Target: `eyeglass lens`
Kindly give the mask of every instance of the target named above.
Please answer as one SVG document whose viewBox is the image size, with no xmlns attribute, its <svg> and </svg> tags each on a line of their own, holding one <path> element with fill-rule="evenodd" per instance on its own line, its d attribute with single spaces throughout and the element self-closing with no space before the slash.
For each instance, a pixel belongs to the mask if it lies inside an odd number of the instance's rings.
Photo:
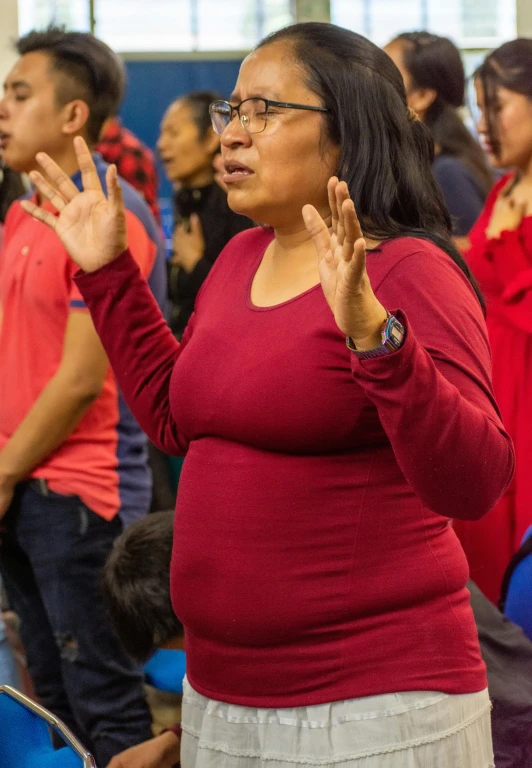
<svg viewBox="0 0 532 768">
<path fill-rule="evenodd" d="M 238 110 L 241 124 L 249 133 L 257 133 L 263 131 L 266 125 L 267 112 L 265 100 L 258 98 L 250 98 L 241 103 Z M 221 135 L 232 119 L 234 111 L 227 102 L 220 101 L 212 103 L 211 114 L 213 127 L 216 133 Z"/>
</svg>

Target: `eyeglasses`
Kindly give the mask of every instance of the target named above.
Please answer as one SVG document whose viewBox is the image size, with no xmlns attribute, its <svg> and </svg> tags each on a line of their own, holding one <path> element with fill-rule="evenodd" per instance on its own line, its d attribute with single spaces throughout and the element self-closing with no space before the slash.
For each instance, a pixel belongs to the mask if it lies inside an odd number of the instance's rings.
<svg viewBox="0 0 532 768">
<path fill-rule="evenodd" d="M 221 100 L 214 101 L 209 107 L 213 129 L 218 135 L 222 135 L 224 131 L 233 119 L 236 112 L 242 125 L 249 134 L 261 133 L 266 127 L 268 117 L 276 113 L 271 111 L 271 108 L 284 108 L 323 112 L 328 112 L 327 108 L 319 106 L 310 106 L 285 102 L 281 102 L 260 98 L 247 98 L 234 107 L 229 102 Z"/>
</svg>

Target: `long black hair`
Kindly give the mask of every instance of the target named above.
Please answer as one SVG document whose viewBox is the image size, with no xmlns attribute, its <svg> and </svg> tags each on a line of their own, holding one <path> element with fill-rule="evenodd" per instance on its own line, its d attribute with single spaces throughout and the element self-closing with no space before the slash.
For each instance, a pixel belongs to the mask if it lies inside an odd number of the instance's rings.
<svg viewBox="0 0 532 768">
<path fill-rule="evenodd" d="M 456 111 L 465 104 L 465 74 L 463 64 L 459 50 L 449 39 L 425 32 L 402 33 L 394 40 L 403 43 L 403 62 L 412 79 L 412 87 L 433 89 L 437 95 L 425 114 L 424 120 L 442 154 L 450 155 L 457 158 L 472 171 L 481 189 L 487 195 L 493 184 L 494 179 L 483 151 Z"/>
<path fill-rule="evenodd" d="M 274 43 L 284 42 L 292 46 L 295 60 L 302 67 L 307 85 L 320 99 L 328 111 L 324 116 L 328 138 L 340 148 L 337 176 L 346 182 L 365 236 L 383 240 L 411 236 L 430 240 L 445 251 L 468 277 L 483 307 L 482 295 L 463 258 L 451 242 L 452 230 L 451 219 L 432 173 L 433 141 L 429 131 L 419 120 L 413 119 L 407 107 L 405 87 L 400 72 L 387 54 L 367 39 L 353 32 L 331 24 L 310 22 L 291 25 L 273 33 L 260 42 L 258 48 Z"/>
<path fill-rule="evenodd" d="M 520 38 L 504 44 L 488 55 L 484 61 L 476 71 L 473 77 L 481 83 L 484 98 L 487 134 L 491 145 L 496 156 L 500 154 L 500 145 L 497 128 L 498 88 L 502 87 L 532 99 L 532 39 Z"/>
</svg>

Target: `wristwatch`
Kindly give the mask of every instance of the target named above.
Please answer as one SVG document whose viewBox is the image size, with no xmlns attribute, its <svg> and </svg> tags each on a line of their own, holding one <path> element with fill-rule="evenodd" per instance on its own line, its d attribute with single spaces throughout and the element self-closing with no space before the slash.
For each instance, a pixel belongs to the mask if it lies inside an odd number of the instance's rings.
<svg viewBox="0 0 532 768">
<path fill-rule="evenodd" d="M 357 349 L 353 341 L 350 337 L 346 337 L 346 343 L 349 350 L 355 354 L 360 359 L 368 359 L 387 355 L 400 349 L 404 342 L 406 331 L 404 325 L 398 321 L 396 317 L 387 312 L 387 317 L 382 326 L 381 331 L 382 342 L 380 346 L 374 349 L 361 351 Z"/>
</svg>

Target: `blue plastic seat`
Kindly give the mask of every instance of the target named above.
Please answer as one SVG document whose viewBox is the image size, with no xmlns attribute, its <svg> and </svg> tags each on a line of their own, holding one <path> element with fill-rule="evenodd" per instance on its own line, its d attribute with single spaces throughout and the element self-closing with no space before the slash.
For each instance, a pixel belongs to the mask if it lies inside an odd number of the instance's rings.
<svg viewBox="0 0 532 768">
<path fill-rule="evenodd" d="M 529 527 L 523 539 L 521 551 L 525 554 L 511 571 L 504 603 L 504 614 L 514 623 L 521 627 L 530 640 L 532 640 L 532 552 L 529 545 L 524 548 L 525 543 L 532 537 L 532 527 Z"/>
<path fill-rule="evenodd" d="M 93 758 L 79 743 L 74 735 L 59 719 L 10 686 L 0 686 L 0 768 L 96 768 Z M 57 750 L 53 747 L 50 728 L 56 730 L 68 745 Z"/>
<path fill-rule="evenodd" d="M 156 651 L 144 666 L 144 671 L 146 682 L 159 690 L 179 694 L 183 694 L 183 680 L 185 676 L 186 666 L 186 656 L 184 651 L 160 649 Z"/>
</svg>

